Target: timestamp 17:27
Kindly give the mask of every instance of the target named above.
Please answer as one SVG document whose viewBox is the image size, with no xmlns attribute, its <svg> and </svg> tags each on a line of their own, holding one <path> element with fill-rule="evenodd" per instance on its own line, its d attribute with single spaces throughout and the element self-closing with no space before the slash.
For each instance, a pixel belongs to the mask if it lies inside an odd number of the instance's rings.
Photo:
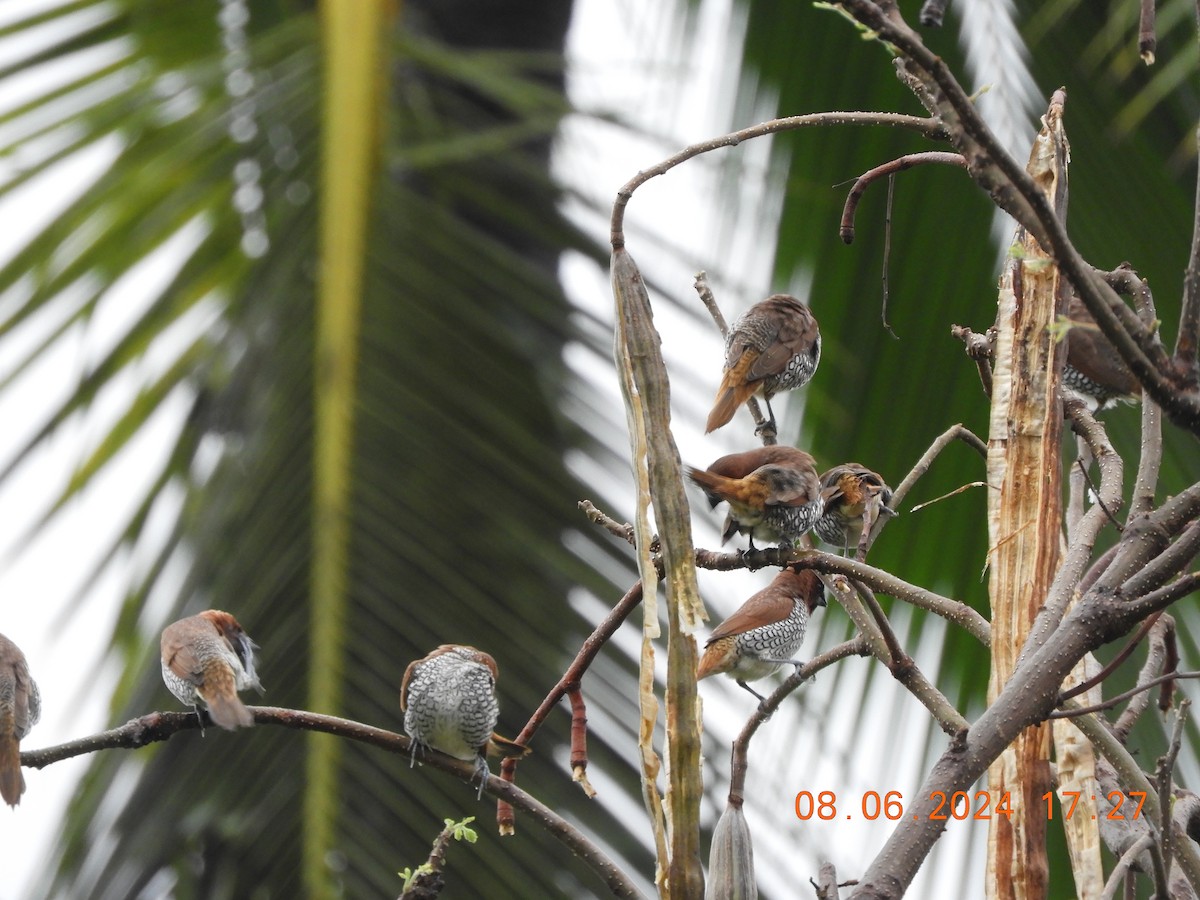
<svg viewBox="0 0 1200 900">
<path fill-rule="evenodd" d="M 831 791 L 822 791 L 816 794 L 802 790 L 795 797 L 795 813 L 800 820 L 816 819 L 827 820 L 838 818 L 854 818 L 856 813 L 869 820 L 881 819 L 898 820 L 906 815 L 902 793 L 890 790 L 881 796 L 879 792 L 869 790 L 860 795 L 860 807 L 849 812 L 844 808 L 839 812 L 837 795 Z M 988 820 L 996 816 L 1012 817 L 1014 810 L 1010 791 L 1002 792 L 994 805 L 991 792 L 981 790 L 972 794 L 965 791 L 956 791 L 949 795 L 942 791 L 933 791 L 929 797 L 935 806 L 926 814 L 929 820 L 965 819 Z M 1144 791 L 1125 792 L 1114 790 L 1105 795 L 1110 807 L 1106 814 L 1096 814 L 1091 817 L 1120 820 L 1140 818 L 1146 795 Z M 1060 802 L 1060 813 L 1066 821 L 1073 817 L 1083 792 L 1064 790 Z M 1058 796 L 1053 790 L 1042 795 L 1048 822 L 1054 819 L 1054 803 Z M 1094 802 L 1096 795 L 1089 795 L 1089 799 Z"/>
</svg>

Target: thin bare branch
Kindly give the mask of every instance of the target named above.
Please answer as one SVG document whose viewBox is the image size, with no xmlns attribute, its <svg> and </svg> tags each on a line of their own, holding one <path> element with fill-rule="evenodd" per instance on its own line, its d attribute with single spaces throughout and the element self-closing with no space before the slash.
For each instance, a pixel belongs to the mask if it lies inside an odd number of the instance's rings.
<svg viewBox="0 0 1200 900">
<path fill-rule="evenodd" d="M 1160 797 L 1169 797 L 1173 795 L 1172 785 L 1174 768 L 1181 747 L 1190 701 L 1186 697 L 1180 703 L 1167 753 L 1160 757 L 1156 766 L 1156 787 Z M 1166 841 L 1162 851 L 1162 872 L 1155 871 L 1159 897 L 1167 895 L 1168 878 L 1171 866 L 1171 843 Z M 1163 804 L 1159 826 L 1161 834 L 1170 834 L 1172 830 L 1171 804 Z"/>
<path fill-rule="evenodd" d="M 759 727 L 767 721 L 785 699 L 804 682 L 812 678 L 816 673 L 842 659 L 852 656 L 870 656 L 870 649 L 866 640 L 859 635 L 820 654 L 797 669 L 759 704 L 733 743 L 732 748 L 730 785 L 728 797 L 730 803 L 742 804 L 747 767 L 747 755 L 750 742 Z"/>
<path fill-rule="evenodd" d="M 1155 0 L 1141 0 L 1140 4 L 1138 48 L 1141 59 L 1148 66 L 1154 64 L 1157 45 Z"/>
<path fill-rule="evenodd" d="M 898 508 L 915 483 L 929 470 L 934 459 L 951 443 L 956 440 L 964 442 L 986 459 L 987 449 L 985 442 L 960 423 L 950 427 L 934 441 L 893 493 L 891 504 L 893 508 Z M 880 523 L 876 527 L 883 527 Z"/>
<path fill-rule="evenodd" d="M 1146 692 L 1159 685 L 1177 679 L 1191 679 L 1200 678 L 1200 671 L 1194 672 L 1171 672 L 1150 679 L 1129 690 L 1098 703 L 1084 707 L 1072 706 L 1068 709 L 1055 711 L 1049 714 L 1047 718 L 1056 719 L 1074 718 L 1087 714 L 1111 708 L 1142 693 Z"/>
<path fill-rule="evenodd" d="M 771 134 L 815 126 L 865 125 L 906 129 L 919 133 L 932 140 L 943 140 L 945 133 L 940 123 L 933 119 L 890 113 L 848 112 L 826 112 L 773 119 L 721 136 L 691 145 L 655 165 L 641 171 L 620 189 L 612 210 L 610 243 L 614 249 L 624 246 L 623 224 L 625 209 L 633 194 L 640 186 L 653 178 L 664 174 L 676 166 L 696 156 L 722 148 L 738 146 L 744 141 Z"/>
<path fill-rule="evenodd" d="M 1126 875 L 1137 862 L 1138 858 L 1142 852 L 1149 850 L 1155 843 L 1154 838 L 1148 834 L 1138 839 L 1119 859 L 1104 887 L 1100 900 L 1114 900 L 1117 891 L 1121 889 L 1122 883 Z"/>
<path fill-rule="evenodd" d="M 1188 384 L 1183 391 L 1156 333 L 1146 328 L 1082 257 L 1069 238 L 1064 223 L 1025 169 L 1009 154 L 984 121 L 969 94 L 961 86 L 942 57 L 932 52 L 904 21 L 895 2 L 878 3 L 873 0 L 844 0 L 840 7 L 904 55 L 907 72 L 922 83 L 936 103 L 937 114 L 955 146 L 965 158 L 972 178 L 1035 237 L 1039 244 L 1054 256 L 1054 260 L 1127 366 L 1177 425 L 1200 436 L 1200 394 Z M 1066 93 L 1059 90 L 1051 104 L 1063 104 Z"/>
<path fill-rule="evenodd" d="M 1060 696 L 1060 703 L 1085 693 L 1104 681 L 1127 659 L 1150 631 L 1158 620 L 1158 613 L 1145 621 L 1134 636 L 1129 640 L 1124 648 L 1099 672 L 1094 676 L 1062 692 Z"/>
<path fill-rule="evenodd" d="M 1174 621 L 1171 616 L 1164 613 L 1147 620 L 1154 623 L 1148 634 L 1147 649 L 1147 657 L 1138 674 L 1137 684 L 1143 684 L 1158 676 L 1175 672 L 1178 663 L 1171 664 L 1168 642 L 1173 641 Z M 1113 732 L 1122 743 L 1126 742 L 1134 725 L 1149 704 L 1150 698 L 1149 692 L 1143 692 L 1134 697 L 1113 726 Z"/>
<path fill-rule="evenodd" d="M 996 335 L 994 327 L 982 334 L 977 333 L 967 327 L 955 324 L 950 327 L 952 336 L 962 341 L 968 356 L 976 364 L 986 399 L 990 400 L 992 392 L 992 363 Z"/>
<path fill-rule="evenodd" d="M 1026 654 L 1048 641 L 1063 618 L 1073 598 L 1082 591 L 1080 584 L 1087 579 L 1084 574 L 1100 532 L 1111 519 L 1105 510 L 1118 507 L 1121 499 L 1123 463 L 1109 441 L 1105 429 L 1086 409 L 1080 401 L 1073 400 L 1063 403 L 1064 417 L 1076 434 L 1087 444 L 1100 472 L 1100 485 L 1096 495 L 1098 500 L 1073 527 L 1069 546 L 1034 624 L 1029 641 L 1022 652 Z"/>
<path fill-rule="evenodd" d="M 632 524 L 619 522 L 598 508 L 590 501 L 585 499 L 578 502 L 578 506 L 585 514 L 589 522 L 598 525 L 616 537 L 625 541 L 634 546 L 636 539 L 636 533 Z"/>
<path fill-rule="evenodd" d="M 828 574 L 841 574 L 869 585 L 873 590 L 940 616 L 961 627 L 986 646 L 990 645 L 991 629 L 987 619 L 969 606 L 907 582 L 885 571 L 859 561 L 815 550 L 774 548 L 734 553 L 721 553 L 705 550 L 697 550 L 697 567 L 721 572 L 737 569 L 756 570 L 762 568 L 795 565 Z"/>
<path fill-rule="evenodd" d="M 858 177 L 848 193 L 845 201 L 839 229 L 839 235 L 844 243 L 851 244 L 855 237 L 855 217 L 858 205 L 867 188 L 876 180 L 925 164 L 940 164 L 966 168 L 966 161 L 960 154 L 941 151 L 929 151 L 906 155 L 890 161 L 868 171 Z"/>
<path fill-rule="evenodd" d="M 846 578 L 823 576 L 822 580 L 829 592 L 834 594 L 867 642 L 872 654 L 882 662 L 897 681 L 928 709 L 945 733 L 952 736 L 965 732 L 969 725 L 965 718 L 920 670 L 912 659 L 900 646 L 888 621 L 869 590 L 860 593 Z"/>
<path fill-rule="evenodd" d="M 77 756 L 109 749 L 136 749 L 158 741 L 165 741 L 177 733 L 201 728 L 201 719 L 193 712 L 154 712 L 132 720 L 119 727 L 53 747 L 21 752 L 21 765 L 40 768 Z M 576 854 L 602 879 L 615 896 L 641 898 L 640 891 L 624 872 L 573 825 L 526 792 L 497 776 L 489 776 L 484 785 L 485 792 L 522 810 L 549 834 Z M 412 742 L 406 736 L 351 720 L 294 709 L 254 706 L 249 708 L 257 725 L 274 725 L 297 730 L 323 732 L 374 746 L 397 755 L 410 755 Z M 420 763 L 468 782 L 477 777 L 474 762 L 458 760 L 431 749 L 420 757 Z"/>
<path fill-rule="evenodd" d="M 1198 173 L 1194 210 L 1193 236 L 1184 281 L 1184 293 L 1174 354 L 1174 363 L 1185 387 L 1195 389 L 1200 383 L 1200 362 L 1197 357 L 1200 346 L 1200 173 Z M 1197 129 L 1197 144 L 1200 148 L 1200 125 Z M 1196 17 L 1200 20 L 1200 3 Z"/>
</svg>

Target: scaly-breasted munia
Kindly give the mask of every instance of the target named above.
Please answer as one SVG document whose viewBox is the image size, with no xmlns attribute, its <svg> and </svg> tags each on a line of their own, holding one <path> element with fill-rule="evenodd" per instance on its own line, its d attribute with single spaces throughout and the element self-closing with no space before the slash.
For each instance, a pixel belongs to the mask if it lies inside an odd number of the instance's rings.
<svg viewBox="0 0 1200 900">
<path fill-rule="evenodd" d="M 1062 379 L 1064 391 L 1075 394 L 1094 412 L 1115 405 L 1117 401 L 1136 402 L 1142 397 L 1140 383 L 1118 355 L 1114 347 L 1101 331 L 1085 305 L 1077 297 L 1071 296 L 1068 309 L 1068 318 L 1077 324 L 1069 330 L 1067 357 Z"/>
<path fill-rule="evenodd" d="M 508 756 L 524 756 L 528 748 L 493 733 L 500 713 L 495 691 L 498 669 L 492 656 L 471 646 L 446 644 L 439 647 L 424 657 L 409 664 L 403 676 L 400 701 L 404 717 L 404 729 L 412 740 L 411 759 L 415 762 L 417 753 L 427 746 L 458 759 L 475 761 L 480 796 L 489 773 L 486 757 L 487 752 Z"/>
<path fill-rule="evenodd" d="M 742 476 L 728 476 L 709 470 L 686 469 L 687 476 L 705 491 L 710 503 L 728 502 L 730 507 L 722 537 L 722 545 L 736 533 L 749 534 L 750 549 L 754 549 L 754 539 L 781 544 L 791 545 L 813 527 L 823 510 L 819 479 L 811 455 L 790 447 L 789 462 L 762 464 Z M 714 465 L 731 470 L 753 463 L 757 454 L 784 450 L 776 446 L 720 458 Z M 738 456 L 736 465 L 725 462 Z"/>
<path fill-rule="evenodd" d="M 831 468 L 820 477 L 824 510 L 813 529 L 824 542 L 848 552 L 851 548 L 858 549 L 864 530 L 868 533 L 880 515 L 895 515 L 888 506 L 893 492 L 880 475 L 856 463 L 847 463 Z"/>
<path fill-rule="evenodd" d="M 705 468 L 708 473 L 729 478 L 742 478 L 764 465 L 781 465 L 816 471 L 815 461 L 810 454 L 793 446 L 782 444 L 775 444 L 729 454 L 722 456 Z M 710 507 L 714 508 L 722 502 L 722 498 L 714 494 L 707 494 Z"/>
<path fill-rule="evenodd" d="M 255 671 L 254 644 L 232 614 L 218 610 L 208 610 L 175 622 L 165 628 L 161 638 L 162 676 L 171 693 L 184 704 L 192 706 L 200 716 L 199 702 L 203 700 L 214 723 L 228 730 L 254 725 L 253 715 L 238 697 L 238 692 L 252 687 L 261 692 L 262 688 Z"/>
<path fill-rule="evenodd" d="M 817 321 L 808 307 L 795 298 L 784 294 L 775 294 L 754 305 L 737 320 L 727 335 L 724 371 L 713 408 L 707 420 L 706 433 L 714 431 L 729 422 L 738 408 L 757 392 L 764 397 L 772 428 L 775 420 L 769 401 L 776 393 L 801 387 L 812 378 L 820 359 L 821 337 Z"/>
<path fill-rule="evenodd" d="M 735 612 L 715 629 L 708 640 L 697 670 L 698 680 L 720 673 L 728 675 L 762 702 L 764 697 L 745 683 L 771 675 L 786 663 L 800 668 L 802 661 L 791 658 L 800 649 L 811 613 L 818 607 L 825 606 L 823 586 L 815 572 L 788 567 L 783 569 L 767 587 L 753 595 Z"/>
<path fill-rule="evenodd" d="M 19 741 L 27 735 L 40 716 L 40 695 L 36 684 L 30 676 L 26 660 L 21 650 L 9 639 L 0 634 L 0 797 L 9 805 L 16 808 L 26 787 L 20 765 Z"/>
</svg>

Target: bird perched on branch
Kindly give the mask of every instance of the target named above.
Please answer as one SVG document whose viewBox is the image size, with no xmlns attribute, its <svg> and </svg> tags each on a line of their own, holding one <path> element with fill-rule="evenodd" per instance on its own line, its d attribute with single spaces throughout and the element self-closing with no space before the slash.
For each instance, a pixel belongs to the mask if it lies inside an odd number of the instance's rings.
<svg viewBox="0 0 1200 900">
<path fill-rule="evenodd" d="M 717 459 L 705 469 L 708 473 L 729 478 L 742 478 L 764 465 L 782 465 L 800 469 L 810 469 L 816 471 L 814 458 L 808 453 L 790 445 L 774 444 L 725 455 Z M 706 493 L 710 507 L 714 508 L 723 501 L 719 495 Z"/>
<path fill-rule="evenodd" d="M 706 433 L 714 431 L 729 422 L 738 408 L 757 392 L 762 395 L 766 404 L 771 428 L 776 427 L 769 401 L 776 393 L 801 387 L 812 378 L 820 359 L 821 338 L 817 321 L 808 307 L 795 298 L 784 294 L 775 294 L 751 307 L 734 324 L 727 335 L 724 371 L 713 408 L 707 420 Z"/>
<path fill-rule="evenodd" d="M 802 661 L 791 658 L 800 649 L 810 616 L 815 609 L 826 605 L 823 586 L 815 572 L 788 567 L 783 569 L 767 587 L 752 596 L 734 613 L 712 632 L 698 667 L 697 678 L 701 679 L 720 673 L 728 675 L 762 702 L 765 698 L 746 683 L 766 677 L 786 663 L 800 668 Z"/>
<path fill-rule="evenodd" d="M 433 748 L 459 760 L 474 760 L 481 794 L 489 774 L 486 754 L 521 757 L 528 753 L 528 748 L 493 733 L 500 713 L 495 691 L 498 669 L 492 656 L 473 647 L 447 644 L 440 646 L 421 659 L 411 662 L 405 672 L 401 687 L 401 708 L 404 713 L 404 730 L 412 739 L 411 758 L 414 763 L 417 753 L 425 748 Z"/>
<path fill-rule="evenodd" d="M 1068 318 L 1073 324 L 1069 331 L 1067 357 L 1062 379 L 1063 391 L 1077 395 L 1093 412 L 1115 406 L 1117 401 L 1138 402 L 1141 396 L 1140 383 L 1118 355 L 1116 349 L 1103 333 L 1086 307 L 1076 296 L 1071 296 L 1068 308 Z"/>
<path fill-rule="evenodd" d="M 846 463 L 830 469 L 820 476 L 824 512 L 815 524 L 813 529 L 823 542 L 839 548 L 846 554 L 852 548 L 858 549 L 864 532 L 868 534 L 880 515 L 895 515 L 888 506 L 893 492 L 880 475 L 857 463 Z"/>
<path fill-rule="evenodd" d="M 0 797 L 11 807 L 17 806 L 25 789 L 25 784 L 20 764 L 19 741 L 25 737 L 40 718 L 40 695 L 36 684 L 30 676 L 26 660 L 21 650 L 9 639 L 0 634 Z"/>
<path fill-rule="evenodd" d="M 819 480 L 813 459 L 810 455 L 797 449 L 774 446 L 721 457 L 707 471 L 686 467 L 687 476 L 704 490 L 712 507 L 725 500 L 730 506 L 722 537 L 722 545 L 736 533 L 748 534 L 752 551 L 755 538 L 772 543 L 791 545 L 813 527 L 823 511 Z M 773 458 L 779 462 L 762 462 Z"/>
<path fill-rule="evenodd" d="M 194 708 L 200 716 L 199 701 L 203 701 L 213 722 L 227 731 L 254 725 L 253 715 L 238 697 L 238 692 L 252 687 L 259 692 L 263 690 L 256 673 L 254 651 L 257 647 L 232 614 L 218 610 L 205 610 L 199 614 L 176 621 L 163 630 L 161 640 L 162 676 L 169 690 L 181 702 Z"/>
</svg>

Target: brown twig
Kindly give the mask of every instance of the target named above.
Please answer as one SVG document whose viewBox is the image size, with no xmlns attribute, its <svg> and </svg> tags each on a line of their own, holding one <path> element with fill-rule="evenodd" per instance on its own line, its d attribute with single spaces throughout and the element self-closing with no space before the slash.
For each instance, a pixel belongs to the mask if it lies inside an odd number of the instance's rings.
<svg viewBox="0 0 1200 900">
<path fill-rule="evenodd" d="M 951 443 L 956 440 L 964 442 L 986 459 L 987 447 L 983 441 L 960 423 L 950 427 L 934 441 L 893 493 L 891 503 L 894 508 L 898 508 L 915 483 L 929 470 L 934 459 Z M 877 528 L 881 528 L 883 523 L 877 523 Z"/>
<path fill-rule="evenodd" d="M 1184 698 L 1180 704 L 1167 753 L 1160 757 L 1156 765 L 1156 787 L 1160 797 L 1172 797 L 1174 793 L 1172 789 L 1174 767 L 1181 747 L 1185 723 L 1191 700 Z M 1156 866 L 1156 877 L 1159 887 L 1158 896 L 1167 896 L 1167 888 L 1171 863 L 1171 841 L 1164 841 L 1162 848 L 1162 872 L 1158 871 Z M 1172 833 L 1171 803 L 1163 803 L 1159 825 L 1160 834 L 1167 835 Z"/>
<path fill-rule="evenodd" d="M 193 712 L 154 712 L 129 721 L 122 726 L 52 747 L 21 752 L 21 765 L 40 768 L 74 757 L 107 749 L 134 749 L 168 739 L 177 733 L 201 728 L 200 718 Z M 488 776 L 483 788 L 486 792 L 519 808 L 580 858 L 602 878 L 615 896 L 640 897 L 639 889 L 622 870 L 574 826 L 525 791 L 497 776 Z M 412 742 L 406 736 L 351 720 L 294 709 L 252 706 L 250 710 L 257 725 L 274 725 L 297 730 L 323 732 L 374 746 L 398 755 L 410 755 Z M 474 763 L 455 759 L 436 751 L 430 751 L 421 756 L 420 763 L 468 782 L 477 777 Z"/>
<path fill-rule="evenodd" d="M 1051 719 L 1068 718 L 1075 718 L 1083 715 L 1108 709 L 1134 697 L 1138 694 L 1149 690 L 1161 684 L 1177 679 L 1193 679 L 1200 678 L 1200 670 L 1191 672 L 1172 672 L 1151 679 L 1134 687 L 1129 690 L 1098 703 L 1084 707 L 1075 707 L 1064 710 L 1054 710 L 1046 717 Z"/>
<path fill-rule="evenodd" d="M 1085 693 L 1108 678 L 1133 652 L 1154 626 L 1162 613 L 1157 613 L 1144 622 L 1113 660 L 1112 660 L 1094 676 L 1062 692 L 1059 697 L 1059 704 Z"/>
<path fill-rule="evenodd" d="M 570 760 L 573 781 L 579 783 L 588 799 L 594 798 L 597 794 L 587 778 L 586 771 L 588 763 L 587 746 L 587 722 L 586 705 L 580 689 L 575 687 L 567 692 L 571 708 L 570 746 Z"/>
<path fill-rule="evenodd" d="M 888 321 L 888 306 L 890 294 L 889 279 L 889 271 L 892 236 L 892 218 L 894 203 L 895 175 L 888 176 L 888 187 L 885 210 L 883 254 L 881 277 L 881 321 L 884 328 L 894 338 L 898 340 L 898 336 Z"/>
<path fill-rule="evenodd" d="M 817 900 L 839 900 L 840 894 L 837 879 L 836 869 L 831 861 L 825 860 L 820 863 L 817 880 L 810 879 L 810 884 L 816 893 Z"/>
<path fill-rule="evenodd" d="M 870 591 L 862 592 L 847 579 L 836 576 L 821 576 L 826 589 L 838 600 L 852 620 L 867 643 L 872 655 L 881 661 L 897 681 L 928 709 L 943 730 L 949 735 L 953 736 L 969 728 L 968 722 L 940 691 L 928 680 L 899 644 L 890 625 Z"/>
<path fill-rule="evenodd" d="M 991 626 L 986 619 L 968 605 L 906 582 L 890 573 L 859 561 L 820 551 L 776 548 L 732 553 L 722 553 L 706 550 L 697 550 L 697 566 L 708 570 L 725 571 L 740 569 L 756 570 L 763 568 L 793 565 L 827 574 L 839 574 L 863 582 L 878 592 L 940 616 L 961 627 L 986 646 L 990 645 Z"/>
<path fill-rule="evenodd" d="M 611 534 L 633 546 L 636 540 L 636 534 L 633 525 L 619 522 L 598 508 L 588 499 L 578 501 L 578 506 L 585 514 L 589 522 L 600 526 Z"/>
<path fill-rule="evenodd" d="M 867 188 L 876 180 L 925 164 L 940 164 L 966 168 L 966 161 L 960 154 L 942 151 L 930 151 L 905 155 L 880 165 L 864 173 L 857 178 L 846 196 L 838 234 L 844 243 L 851 244 L 855 238 L 855 217 L 858 205 Z"/>
<path fill-rule="evenodd" d="M 458 823 L 451 822 L 444 827 L 434 840 L 430 853 L 424 866 L 419 868 L 412 880 L 399 896 L 397 900 L 427 900 L 439 896 L 444 887 L 443 871 L 445 866 L 445 854 L 450 843 L 453 839 Z M 467 822 L 472 821 L 474 817 L 470 817 Z"/>
<path fill-rule="evenodd" d="M 1200 173 L 1198 173 L 1194 209 L 1193 235 L 1184 280 L 1184 291 L 1173 361 L 1183 386 L 1188 389 L 1195 389 L 1200 383 L 1200 361 L 1197 356 L 1200 345 Z M 1200 148 L 1200 126 L 1197 130 L 1197 144 Z M 1197 6 L 1197 18 L 1200 25 L 1200 2 Z"/>
<path fill-rule="evenodd" d="M 1165 614 L 1162 619 L 1163 627 L 1164 660 L 1162 666 L 1163 674 L 1178 672 L 1180 660 L 1177 643 L 1174 618 Z M 1163 714 L 1171 708 L 1176 687 L 1173 682 L 1166 682 L 1161 686 L 1158 707 Z"/>
<path fill-rule="evenodd" d="M 866 640 L 859 635 L 820 654 L 797 669 L 758 705 L 732 745 L 730 784 L 728 799 L 730 803 L 740 805 L 743 801 L 745 779 L 748 768 L 747 755 L 749 744 L 758 728 L 772 715 L 782 702 L 789 695 L 805 681 L 811 678 L 819 671 L 840 660 L 854 655 L 863 656 L 869 655 L 870 651 Z"/>
<path fill-rule="evenodd" d="M 975 362 L 986 397 L 990 400 L 992 391 L 992 372 L 991 363 L 993 358 L 996 333 L 994 328 L 990 328 L 982 335 L 965 326 L 951 325 L 951 336 L 963 341 L 968 358 Z"/>
<path fill-rule="evenodd" d="M 812 126 L 869 125 L 907 129 L 919 133 L 932 140 L 945 139 L 945 132 L 940 123 L 934 119 L 889 113 L 849 112 L 826 112 L 773 119 L 728 134 L 691 145 L 655 165 L 641 171 L 620 189 L 612 213 L 610 242 L 614 249 L 624 246 L 623 224 L 625 209 L 633 194 L 641 185 L 696 156 L 722 148 L 739 146 L 744 141 L 771 134 Z"/>
<path fill-rule="evenodd" d="M 1156 35 L 1156 20 L 1155 0 L 1141 0 L 1140 6 L 1138 47 L 1140 57 L 1146 65 L 1154 65 L 1157 40 Z"/>
<path fill-rule="evenodd" d="M 952 142 L 966 159 L 971 177 L 1004 209 L 1014 216 L 1052 257 L 1118 353 L 1143 386 L 1181 428 L 1200 436 L 1200 392 L 1180 389 L 1176 367 L 1155 362 L 1166 355 L 1155 333 L 1147 329 L 1084 260 L 1067 235 L 1065 224 L 1024 167 L 1010 155 L 984 121 L 969 94 L 961 86 L 942 57 L 933 53 L 904 21 L 895 2 L 878 3 L 873 0 L 844 0 L 840 7 L 907 57 L 904 64 L 910 76 L 920 81 L 936 103 L 937 117 L 945 126 Z M 1066 92 L 1058 91 L 1052 103 L 1063 103 Z"/>
<path fill-rule="evenodd" d="M 578 691 L 584 675 L 601 649 L 642 600 L 642 585 L 640 581 L 633 585 L 612 610 L 584 641 L 575 658 L 560 679 L 547 695 L 516 738 L 516 742 L 527 745 L 551 711 L 561 699 L 572 691 Z M 502 764 L 502 777 L 511 782 L 516 762 L 516 758 L 506 758 Z"/>
</svg>

